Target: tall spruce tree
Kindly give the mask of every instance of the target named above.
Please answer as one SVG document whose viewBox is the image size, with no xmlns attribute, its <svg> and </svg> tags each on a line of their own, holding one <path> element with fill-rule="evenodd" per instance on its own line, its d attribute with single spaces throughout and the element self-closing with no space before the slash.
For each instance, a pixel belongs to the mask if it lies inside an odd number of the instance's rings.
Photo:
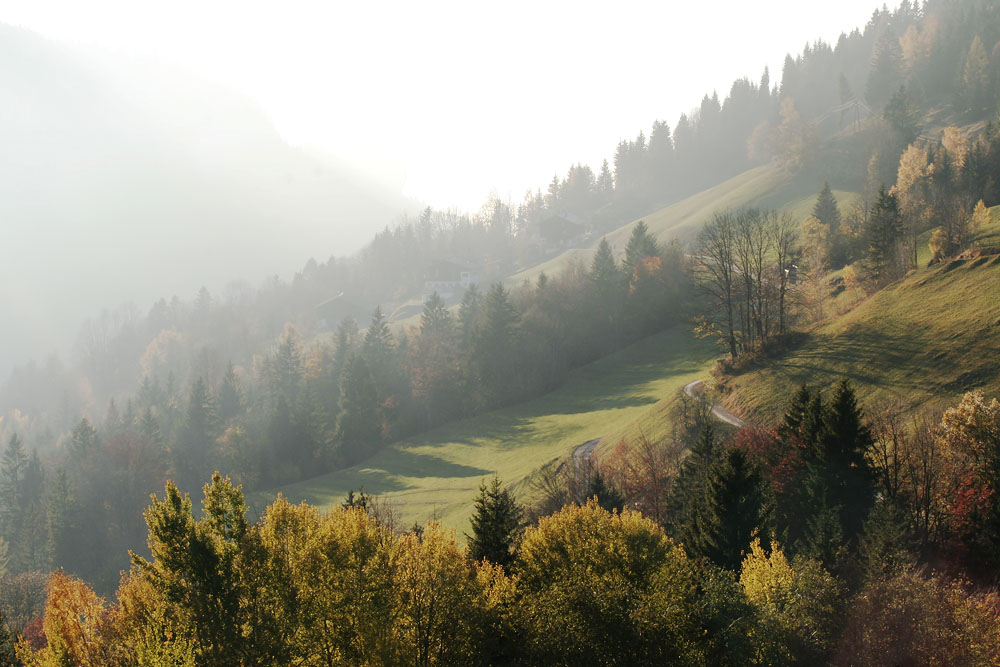
<svg viewBox="0 0 1000 667">
<path fill-rule="evenodd" d="M 29 458 L 17 433 L 12 433 L 0 461 L 0 536 L 14 546 L 14 552 L 19 551 L 17 542 L 21 537 L 22 528 L 25 520 L 26 499 L 26 477 L 29 464 Z"/>
<path fill-rule="evenodd" d="M 873 108 L 880 108 L 885 104 L 891 92 L 897 89 L 902 77 L 903 65 L 903 53 L 897 36 L 890 30 L 886 30 L 879 38 L 874 49 L 866 87 L 866 99 Z"/>
<path fill-rule="evenodd" d="M 617 347 L 621 340 L 621 323 L 626 294 L 622 271 L 618 266 L 606 238 L 602 238 L 592 261 L 589 276 L 594 288 L 593 300 L 595 315 L 593 319 L 595 327 L 594 333 L 600 342 L 611 347 Z"/>
<path fill-rule="evenodd" d="M 479 326 L 480 317 L 482 310 L 482 294 L 474 283 L 463 295 L 459 309 L 459 323 L 463 343 L 468 348 L 472 345 L 476 332 Z"/>
<path fill-rule="evenodd" d="M 692 553 L 699 533 L 698 527 L 700 515 L 704 502 L 708 475 L 711 467 L 719 458 L 720 448 L 712 421 L 706 421 L 702 427 L 695 443 L 691 446 L 689 454 L 682 464 L 678 477 L 671 490 L 669 501 L 669 531 L 672 537 L 685 546 L 688 553 Z"/>
<path fill-rule="evenodd" d="M 76 425 L 71 433 L 70 449 L 74 458 L 78 463 L 84 461 L 95 453 L 99 445 L 97 432 L 88 418 L 83 417 Z"/>
<path fill-rule="evenodd" d="M 183 421 L 174 440 L 171 453 L 175 480 L 181 488 L 197 489 L 201 482 L 210 471 L 210 463 L 213 459 L 217 426 L 218 426 L 216 405 L 204 380 L 199 376 L 192 385 Z"/>
<path fill-rule="evenodd" d="M 589 276 L 594 283 L 600 288 L 601 287 L 616 285 L 620 280 L 621 272 L 614 258 L 610 245 L 603 236 L 592 260 Z"/>
<path fill-rule="evenodd" d="M 218 392 L 217 402 L 219 407 L 219 414 L 223 421 L 228 421 L 242 412 L 243 406 L 243 393 L 232 362 L 229 362 L 226 373 Z"/>
<path fill-rule="evenodd" d="M 658 244 L 649 232 L 648 228 L 644 221 L 640 220 L 634 226 L 625 250 L 624 268 L 629 278 L 641 260 L 659 255 L 660 249 Z"/>
<path fill-rule="evenodd" d="M 824 182 L 824 186 L 818 195 L 813 210 L 813 216 L 828 227 L 832 234 L 839 229 L 841 221 L 841 216 L 836 199 L 833 194 L 828 182 Z"/>
<path fill-rule="evenodd" d="M 898 201 L 895 195 L 889 192 L 882 186 L 879 191 L 876 201 L 871 210 L 865 236 L 868 248 L 867 267 L 877 284 L 893 276 L 897 257 L 897 247 L 903 232 L 903 221 Z"/>
<path fill-rule="evenodd" d="M 378 399 L 374 382 L 365 359 L 359 355 L 355 355 L 348 362 L 340 387 L 340 412 L 337 424 L 335 439 L 338 446 L 342 463 L 349 465 L 361 460 L 368 454 L 381 439 L 378 412 Z"/>
<path fill-rule="evenodd" d="M 764 544 L 769 544 L 769 504 L 761 471 L 743 448 L 730 448 L 721 461 L 711 467 L 706 483 L 704 508 L 699 522 L 695 548 L 697 553 L 708 558 L 719 567 L 733 571 L 738 571 L 753 539 L 758 536 Z"/>
<path fill-rule="evenodd" d="M 517 363 L 517 348 L 521 317 L 517 309 L 511 301 L 508 293 L 501 283 L 496 283 L 491 288 L 485 300 L 483 325 L 475 338 L 473 348 L 473 359 L 478 370 L 477 378 L 484 405 L 491 406 L 504 405 L 518 392 L 519 370 Z"/>
<path fill-rule="evenodd" d="M 495 474 L 489 484 L 481 482 L 479 495 L 475 501 L 474 512 L 471 521 L 472 535 L 466 534 L 470 557 L 476 561 L 487 560 L 503 567 L 508 571 L 514 560 L 516 550 L 522 531 L 523 510 L 509 489 L 503 487 L 499 478 Z"/>
<path fill-rule="evenodd" d="M 865 455 L 873 442 L 870 429 L 864 421 L 862 411 L 858 405 L 855 393 L 847 378 L 840 381 L 834 391 L 826 412 L 821 445 L 820 463 L 824 473 L 833 503 L 841 508 L 841 520 L 846 540 L 852 541 L 858 535 L 872 505 L 874 494 L 874 478 Z"/>
</svg>

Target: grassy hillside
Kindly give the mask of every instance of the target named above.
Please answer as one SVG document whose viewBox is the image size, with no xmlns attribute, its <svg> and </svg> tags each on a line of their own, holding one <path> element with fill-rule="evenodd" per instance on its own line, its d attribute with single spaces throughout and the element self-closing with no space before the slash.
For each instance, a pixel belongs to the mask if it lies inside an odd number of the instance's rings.
<svg viewBox="0 0 1000 667">
<path fill-rule="evenodd" d="M 813 327 L 793 349 L 728 380 L 733 391 L 727 402 L 734 411 L 772 420 L 779 414 L 789 393 L 800 383 L 829 384 L 846 375 L 855 383 L 863 401 L 897 398 L 912 406 L 931 405 L 950 402 L 973 387 L 996 395 L 1000 389 L 1000 255 L 961 260 L 953 260 L 917 270 L 859 304 L 855 309 Z M 979 232 L 980 240 L 996 239 L 1000 232 L 1000 223 L 992 223 Z"/>
<path fill-rule="evenodd" d="M 712 345 L 692 337 L 689 326 L 680 326 L 637 343 L 613 355 L 575 371 L 562 388 L 540 398 L 474 418 L 449 424 L 412 439 L 391 445 L 361 465 L 250 497 L 250 502 L 259 510 L 281 492 L 293 502 L 305 501 L 326 508 L 341 502 L 348 491 L 363 486 L 367 492 L 384 495 L 397 508 L 402 526 L 436 517 L 461 531 L 468 529 L 468 518 L 480 480 L 496 471 L 505 482 L 519 485 L 519 493 L 526 492 L 524 480 L 543 463 L 569 455 L 576 446 L 592 438 L 618 433 L 651 412 L 662 408 L 664 399 L 671 400 L 688 381 L 705 376 L 716 351 Z"/>
<path fill-rule="evenodd" d="M 642 217 L 652 233 L 662 242 L 677 239 L 686 242 L 694 239 L 698 230 L 716 211 L 747 206 L 775 208 L 789 212 L 798 221 L 811 213 L 817 195 L 823 184 L 807 178 L 791 178 L 774 165 L 763 165 L 747 171 L 717 185 Z M 516 284 L 525 280 L 534 281 L 541 272 L 552 275 L 576 259 L 588 264 L 593 254 L 593 248 L 569 250 L 537 266 L 526 269 L 510 277 L 506 282 Z M 618 254 L 623 253 L 636 219 L 605 236 Z M 855 197 L 855 193 L 836 190 L 834 192 L 843 211 Z M 595 239 L 593 246 L 597 245 L 600 239 Z"/>
</svg>

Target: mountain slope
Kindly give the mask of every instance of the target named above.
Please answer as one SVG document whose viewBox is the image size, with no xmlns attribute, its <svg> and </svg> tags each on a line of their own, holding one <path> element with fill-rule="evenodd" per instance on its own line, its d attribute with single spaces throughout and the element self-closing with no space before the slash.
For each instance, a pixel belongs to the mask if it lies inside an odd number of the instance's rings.
<svg viewBox="0 0 1000 667">
<path fill-rule="evenodd" d="M 693 241 L 702 225 L 717 211 L 747 207 L 775 208 L 790 213 L 797 221 L 810 214 L 817 194 L 823 185 L 822 181 L 806 177 L 791 178 L 773 163 L 753 168 L 712 187 L 641 217 L 653 235 L 662 243 L 676 239 L 682 242 Z M 600 239 L 594 239 L 592 247 L 570 249 L 536 266 L 525 269 L 507 279 L 508 284 L 532 281 L 542 272 L 553 275 L 575 260 L 589 262 Z M 623 252 L 637 219 L 622 226 L 606 235 L 607 240 L 618 253 Z M 835 190 L 835 195 L 844 209 L 856 194 L 848 191 Z"/>
<path fill-rule="evenodd" d="M 763 360 L 745 372 L 726 379 L 732 392 L 726 404 L 739 414 L 766 421 L 778 417 L 790 393 L 803 381 L 822 388 L 846 376 L 856 385 L 861 401 L 900 400 L 909 407 L 932 406 L 952 402 L 965 391 L 977 389 L 996 395 L 1000 390 L 1000 254 L 969 259 L 957 259 L 920 269 L 870 297 L 845 314 L 830 319 L 808 330 L 795 347 L 777 357 Z M 980 239 L 997 241 L 1000 224 L 994 223 L 980 230 Z"/>
</svg>

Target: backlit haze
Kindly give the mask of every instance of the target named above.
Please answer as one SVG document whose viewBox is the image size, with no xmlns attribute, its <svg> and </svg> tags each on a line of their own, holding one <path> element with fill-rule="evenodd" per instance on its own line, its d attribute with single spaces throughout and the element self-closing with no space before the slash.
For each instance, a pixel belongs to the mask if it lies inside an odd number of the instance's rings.
<svg viewBox="0 0 1000 667">
<path fill-rule="evenodd" d="M 646 2 L 315 2 L 176 1 L 156 3 L 115 0 L 80 2 L 33 0 L 0 10 L 0 19 L 60 40 L 101 46 L 125 58 L 137 54 L 176 64 L 230 86 L 256 100 L 290 143 L 322 146 L 370 167 L 397 167 L 405 176 L 405 193 L 437 207 L 477 208 L 492 188 L 519 201 L 527 188 L 542 187 L 576 161 L 598 168 L 621 138 L 630 138 L 659 118 L 673 127 L 679 114 L 695 106 L 714 87 L 723 98 L 735 77 L 759 78 L 765 64 L 770 66 L 772 83 L 779 83 L 784 54 L 800 52 L 804 35 L 834 43 L 839 33 L 864 24 L 873 8 L 870 0 L 831 3 L 775 2 L 652 3 Z"/>
<path fill-rule="evenodd" d="M 65 359 L 83 318 L 130 300 L 144 313 L 159 296 L 191 299 L 202 284 L 218 294 L 235 278 L 255 285 L 271 274 L 287 279 L 311 257 L 321 260 L 354 252 L 381 227 L 424 205 L 477 211 L 491 190 L 517 203 L 578 161 L 598 169 L 622 138 L 632 138 L 661 118 L 671 126 L 714 88 L 723 99 L 735 77 L 759 79 L 766 64 L 777 85 L 785 53 L 799 54 L 807 38 L 835 42 L 840 33 L 864 25 L 873 9 L 870 1 L 726 3 L 351 2 L 188 0 L 154 3 L 131 0 L 27 0 L 0 4 L 0 22 L 40 34 L 75 58 L 81 53 L 99 61 L 101 70 L 127 68 L 113 75 L 117 88 L 105 88 L 88 121 L 112 129 L 134 122 L 134 109 L 145 109 L 156 122 L 135 126 L 92 179 L 120 167 L 126 179 L 92 197 L 71 169 L 64 168 L 58 142 L 44 126 L 48 113 L 65 129 L 77 122 L 75 101 L 44 109 L 35 129 L 48 138 L 43 153 L 33 137 L 8 138 L 0 170 L 28 180 L 35 170 L 51 181 L 18 184 L 16 193 L 0 190 L 5 255 L 0 274 L 0 377 L 17 365 L 55 353 Z M 192 135 L 200 127 L 195 153 L 178 151 L 175 135 L 163 136 L 165 156 L 149 176 L 115 156 L 144 160 L 143 147 L 128 136 L 157 137 L 160 126 Z M 361 192 L 384 209 L 335 214 L 340 196 Z M 210 100 L 215 117 L 189 119 L 184 90 Z M 106 113 L 133 84 L 147 87 L 132 98 L 120 121 Z M 198 197 L 191 197 L 184 175 L 191 161 L 206 172 L 197 176 Z M 143 74 L 151 67 L 171 71 L 172 89 Z M 14 66 L 0 76 L 21 77 L 19 91 L 33 75 Z M 89 126 L 81 125 L 76 137 L 98 143 Z M 284 177 L 293 185 L 273 194 L 269 188 Z M 336 193 L 324 185 L 324 174 L 342 187 Z M 259 199 L 244 199 L 241 186 Z M 32 124 L 41 112 L 29 107 Z M 219 203 L 220 187 L 229 199 Z"/>
</svg>

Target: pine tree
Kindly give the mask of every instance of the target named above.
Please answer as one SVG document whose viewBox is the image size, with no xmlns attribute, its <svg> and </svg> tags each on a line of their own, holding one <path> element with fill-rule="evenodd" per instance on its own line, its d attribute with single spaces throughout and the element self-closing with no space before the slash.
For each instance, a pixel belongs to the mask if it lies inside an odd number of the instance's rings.
<svg viewBox="0 0 1000 667">
<path fill-rule="evenodd" d="M 840 513 L 845 539 L 852 541 L 860 533 L 863 522 L 871 507 L 874 496 L 874 478 L 865 455 L 872 444 L 872 436 L 870 430 L 863 420 L 863 415 L 849 381 L 844 379 L 838 383 L 827 409 L 821 445 L 820 465 L 826 479 L 832 503 L 841 508 Z"/>
<path fill-rule="evenodd" d="M 828 182 L 825 182 L 823 187 L 818 196 L 813 210 L 813 214 L 817 219 L 828 227 L 831 233 L 835 233 L 839 228 L 841 221 L 841 217 L 837 203 Z"/>
<path fill-rule="evenodd" d="M 283 395 L 290 405 L 296 404 L 302 383 L 303 371 L 303 364 L 298 335 L 294 328 L 287 326 L 285 331 L 281 336 L 277 347 L 269 365 L 270 375 L 270 394 L 272 400 L 276 400 Z"/>
<path fill-rule="evenodd" d="M 881 36 L 876 44 L 873 54 L 872 62 L 866 87 L 866 97 L 868 102 L 872 107 L 879 108 L 885 103 L 892 91 L 896 90 L 902 76 L 903 54 L 898 38 L 890 31 L 886 31 Z"/>
<path fill-rule="evenodd" d="M 363 459 L 381 439 L 378 415 L 378 400 L 375 385 L 367 364 L 362 356 L 356 355 L 348 361 L 340 387 L 340 409 L 335 438 L 340 450 L 340 457 L 345 465 L 349 465 Z"/>
<path fill-rule="evenodd" d="M 782 421 L 778 428 L 778 434 L 787 442 L 794 437 L 802 442 L 803 425 L 807 417 L 812 397 L 809 387 L 804 382 L 796 392 L 789 404 Z"/>
<path fill-rule="evenodd" d="M 450 332 L 454 326 L 452 315 L 446 308 L 443 300 L 436 291 L 426 300 L 421 316 L 421 322 L 420 327 L 421 335 L 439 336 L 446 332 Z"/>
<path fill-rule="evenodd" d="M 703 506 L 708 475 L 712 465 L 718 460 L 720 447 L 715 434 L 715 429 L 711 421 L 706 421 L 682 466 L 670 494 L 669 505 L 670 524 L 669 531 L 673 538 L 683 544 L 689 553 L 693 553 L 698 533 L 699 514 Z"/>
<path fill-rule="evenodd" d="M 434 293 L 425 304 L 421 319 L 421 332 L 416 344 L 417 352 L 410 370 L 414 396 L 424 409 L 425 424 L 429 426 L 460 414 L 464 405 L 463 384 L 460 362 L 459 336 L 454 318 L 438 294 Z"/>
<path fill-rule="evenodd" d="M 605 159 L 602 164 L 601 170 L 596 183 L 597 190 L 602 202 L 610 202 L 614 195 L 614 179 L 611 173 L 608 161 Z"/>
<path fill-rule="evenodd" d="M 479 325 L 480 316 L 482 308 L 482 295 L 474 283 L 464 294 L 459 307 L 459 322 L 463 342 L 468 347 L 471 345 Z"/>
<path fill-rule="evenodd" d="M 625 499 L 617 489 L 607 483 L 602 474 L 598 471 L 594 471 L 590 478 L 586 494 L 587 499 L 596 498 L 599 505 L 603 508 L 609 511 L 616 511 L 621 512 L 624 508 L 626 504 Z"/>
<path fill-rule="evenodd" d="M 990 105 L 994 99 L 992 92 L 989 57 L 979 35 L 975 35 L 971 44 L 965 62 L 963 70 L 961 91 L 966 111 L 973 117 L 989 110 Z"/>
<path fill-rule="evenodd" d="M 919 133 L 919 118 L 917 109 L 912 103 L 905 87 L 901 85 L 890 97 L 883 111 L 883 117 L 889 124 L 896 134 L 900 145 L 905 146 L 911 144 L 917 137 Z"/>
<path fill-rule="evenodd" d="M 141 434 L 148 439 L 149 442 L 158 448 L 162 447 L 163 443 L 162 433 L 159 422 L 154 413 L 152 407 L 147 407 L 140 420 L 139 429 Z"/>
<path fill-rule="evenodd" d="M 659 255 L 660 249 L 657 243 L 650 234 L 644 221 L 640 220 L 634 226 L 625 250 L 625 256 L 624 267 L 629 277 L 642 259 Z"/>
<path fill-rule="evenodd" d="M 769 544 L 769 510 L 763 478 L 759 469 L 750 459 L 746 451 L 741 448 L 731 448 L 720 462 L 713 465 L 708 476 L 705 492 L 705 503 L 695 543 L 697 552 L 707 557 L 721 568 L 736 571 L 749 551 L 752 540 L 758 536 L 764 544 Z"/>
<path fill-rule="evenodd" d="M 67 568 L 73 560 L 75 543 L 72 533 L 73 519 L 73 503 L 68 473 L 63 469 L 59 469 L 56 474 L 54 482 L 49 485 L 46 507 L 47 549 L 49 563 L 56 568 Z"/>
<path fill-rule="evenodd" d="M 501 283 L 495 283 L 485 298 L 483 323 L 474 340 L 473 349 L 473 361 L 477 369 L 477 380 L 482 396 L 483 404 L 489 406 L 503 405 L 518 392 L 519 372 L 517 361 L 517 349 L 521 316 L 509 297 L 508 293 Z"/>
<path fill-rule="evenodd" d="M 25 477 L 29 462 L 29 458 L 17 433 L 12 433 L 7 446 L 0 461 L 0 528 L 4 537 L 9 540 L 17 537 L 22 520 L 25 501 Z"/>
<path fill-rule="evenodd" d="M 192 385 L 183 421 L 174 440 L 172 451 L 173 468 L 178 485 L 184 488 L 196 488 L 210 469 L 217 429 L 217 410 L 213 399 L 204 380 L 199 376 Z"/>
<path fill-rule="evenodd" d="M 113 397 L 109 401 L 108 407 L 105 414 L 103 425 L 103 430 L 106 436 L 114 435 L 120 431 L 124 425 L 123 420 Z"/>
<path fill-rule="evenodd" d="M 70 449 L 74 459 L 78 462 L 82 462 L 95 453 L 99 445 L 96 430 L 87 418 L 83 416 L 71 433 L 71 438 Z"/>
<path fill-rule="evenodd" d="M 374 361 L 380 361 L 389 357 L 394 346 L 394 341 L 384 314 L 379 305 L 373 312 L 370 324 L 365 334 L 363 348 L 366 358 L 370 364 Z"/>
<path fill-rule="evenodd" d="M 229 362 L 227 371 L 224 377 L 218 393 L 217 401 L 219 408 L 219 414 L 223 421 L 228 421 L 242 412 L 243 408 L 243 393 L 232 362 Z"/>
<path fill-rule="evenodd" d="M 847 556 L 847 550 L 840 518 L 842 507 L 831 503 L 828 487 L 820 466 L 814 463 L 809 466 L 805 484 L 805 492 L 806 500 L 799 518 L 803 524 L 799 527 L 794 549 L 798 554 L 819 562 L 826 570 L 836 573 L 842 572 Z"/>
<path fill-rule="evenodd" d="M 621 272 L 614 258 L 610 245 L 605 238 L 602 237 L 591 264 L 589 275 L 591 279 L 600 288 L 606 288 L 620 284 Z"/>
<path fill-rule="evenodd" d="M 868 254 L 866 261 L 868 269 L 876 283 L 880 283 L 893 274 L 893 266 L 896 260 L 898 244 L 903 231 L 903 222 L 897 198 L 882 186 L 879 191 L 877 199 L 871 210 L 866 231 Z"/>
<path fill-rule="evenodd" d="M 472 534 L 467 536 L 470 557 L 477 562 L 485 559 L 509 570 L 513 561 L 522 530 L 523 509 L 517 503 L 515 498 L 508 488 L 502 488 L 500 480 L 495 474 L 488 486 L 485 481 L 481 482 L 479 495 L 475 501 L 474 513 L 471 519 Z"/>
</svg>

